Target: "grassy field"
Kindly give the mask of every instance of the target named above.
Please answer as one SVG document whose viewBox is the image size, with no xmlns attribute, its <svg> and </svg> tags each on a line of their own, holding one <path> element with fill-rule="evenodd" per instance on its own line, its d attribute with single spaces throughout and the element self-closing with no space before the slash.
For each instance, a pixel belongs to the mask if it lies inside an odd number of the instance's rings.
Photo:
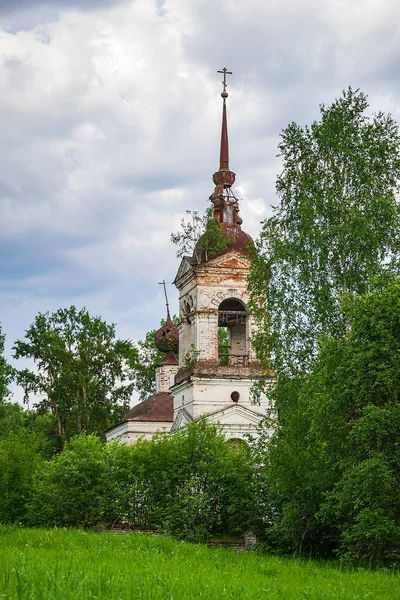
<svg viewBox="0 0 400 600">
<path fill-rule="evenodd" d="M 230 550 L 215 550 L 202 546 L 185 544 L 169 538 L 158 538 L 142 535 L 115 536 L 108 534 L 99 535 L 79 531 L 18 529 L 0 526 L 0 599 L 54 600 L 69 599 L 166 599 L 173 600 L 197 598 L 212 600 L 233 598 L 306 600 L 317 599 L 348 599 L 393 600 L 400 599 L 400 576 L 389 572 L 370 572 L 362 570 L 338 570 L 333 564 L 283 559 L 252 554 L 236 554 Z"/>
</svg>

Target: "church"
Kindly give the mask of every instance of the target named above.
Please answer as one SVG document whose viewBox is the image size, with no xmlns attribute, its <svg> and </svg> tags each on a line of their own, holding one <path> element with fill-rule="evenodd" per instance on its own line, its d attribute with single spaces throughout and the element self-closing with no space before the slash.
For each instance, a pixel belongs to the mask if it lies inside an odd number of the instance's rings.
<svg viewBox="0 0 400 600">
<path fill-rule="evenodd" d="M 167 320 L 155 335 L 156 347 L 167 355 L 156 368 L 156 394 L 129 409 L 122 422 L 106 430 L 107 441 L 118 439 L 132 445 L 141 437 L 149 439 L 157 432 L 172 434 L 189 423 L 204 418 L 207 422 L 220 424 L 226 437 L 233 440 L 245 440 L 249 434 L 255 435 L 268 406 L 267 397 L 263 397 L 258 405 L 252 405 L 250 392 L 254 383 L 264 375 L 251 344 L 251 339 L 254 332 L 254 321 L 248 310 L 249 295 L 247 288 L 247 279 L 250 268 L 250 250 L 253 240 L 242 228 L 242 220 L 239 215 L 239 198 L 234 188 L 236 174 L 230 170 L 228 137 L 226 76 L 228 71 L 224 68 L 222 121 L 219 170 L 213 174 L 214 191 L 210 197 L 214 219 L 219 223 L 225 242 L 222 253 L 210 257 L 196 249 L 192 256 L 184 256 L 175 277 L 174 284 L 179 292 L 179 312 L 180 322 L 177 327 L 171 320 L 167 302 Z M 219 331 L 224 328 L 227 341 L 222 354 L 219 346 Z M 271 385 L 274 376 L 271 372 L 267 381 Z"/>
</svg>

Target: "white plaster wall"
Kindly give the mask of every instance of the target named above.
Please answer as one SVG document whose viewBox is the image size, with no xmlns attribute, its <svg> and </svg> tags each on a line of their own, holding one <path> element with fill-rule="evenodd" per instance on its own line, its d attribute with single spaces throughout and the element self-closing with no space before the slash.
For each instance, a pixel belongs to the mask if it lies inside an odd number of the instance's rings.
<svg viewBox="0 0 400 600">
<path fill-rule="evenodd" d="M 192 323 L 188 323 L 185 316 L 179 327 L 179 365 L 182 366 L 185 364 L 186 357 L 191 353 L 192 346 L 196 347 L 196 343 L 194 322 L 194 318 L 192 319 Z"/>
<path fill-rule="evenodd" d="M 131 420 L 122 423 L 118 426 L 114 428 L 109 432 L 106 433 L 106 441 L 109 442 L 113 440 L 118 440 L 129 445 L 136 443 L 139 438 L 143 438 L 149 440 L 157 433 L 161 433 L 166 434 L 170 431 L 172 423 L 170 422 L 155 422 L 135 421 Z"/>
<path fill-rule="evenodd" d="M 247 379 L 246 380 L 210 379 L 201 379 L 193 378 L 192 393 L 188 396 L 189 398 L 191 394 L 192 404 L 186 408 L 195 420 L 205 413 L 212 413 L 235 404 L 232 400 L 230 396 L 233 391 L 237 391 L 240 395 L 238 404 L 245 407 L 263 414 L 269 405 L 266 397 L 264 396 L 259 406 L 255 406 L 251 403 L 250 394 L 250 389 L 255 381 Z"/>
<path fill-rule="evenodd" d="M 183 407 L 192 417 L 193 393 L 193 386 L 191 381 L 186 381 L 175 387 L 173 391 L 174 399 L 174 419 L 175 419 L 177 411 Z"/>
<path fill-rule="evenodd" d="M 228 439 L 240 439 L 246 441 L 248 440 L 248 436 L 250 435 L 253 437 L 258 437 L 257 424 L 247 423 L 245 424 L 222 424 L 222 429 L 224 436 Z M 271 429 L 270 436 L 272 432 Z"/>
<path fill-rule="evenodd" d="M 264 394 L 259 405 L 253 405 L 251 401 L 250 390 L 255 381 L 251 379 L 202 378 L 192 376 L 189 381 L 186 381 L 174 388 L 174 419 L 179 408 L 184 408 L 194 421 L 205 414 L 209 414 L 235 405 L 230 396 L 233 391 L 239 392 L 239 400 L 238 404 L 252 410 L 263 414 L 269 406 L 269 402 Z"/>
<path fill-rule="evenodd" d="M 119 425 L 106 432 L 106 441 L 109 442 L 113 440 L 119 440 L 124 441 L 122 438 L 126 435 L 127 431 L 127 424 L 128 423 L 124 422 Z"/>
</svg>

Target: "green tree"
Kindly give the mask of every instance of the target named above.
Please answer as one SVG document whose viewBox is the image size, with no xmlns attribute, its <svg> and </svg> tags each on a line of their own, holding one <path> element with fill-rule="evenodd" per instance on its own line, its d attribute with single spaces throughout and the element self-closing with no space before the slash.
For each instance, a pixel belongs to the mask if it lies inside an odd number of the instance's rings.
<svg viewBox="0 0 400 600">
<path fill-rule="evenodd" d="M 155 393 L 156 386 L 155 382 L 156 376 L 156 367 L 166 355 L 155 347 L 154 337 L 157 330 L 152 330 L 147 332 L 145 338 L 134 343 L 136 352 L 131 363 L 132 370 L 134 375 L 134 382 L 135 388 L 139 395 L 140 400 L 144 400 Z"/>
<path fill-rule="evenodd" d="M 181 231 L 171 234 L 171 241 L 178 247 L 177 252 L 177 257 L 182 257 L 186 255 L 193 255 L 199 265 L 204 260 L 206 261 L 226 251 L 232 240 L 224 236 L 222 226 L 215 220 L 213 209 L 209 207 L 202 216 L 198 211 L 193 211 L 187 210 L 186 213 L 192 217 L 188 220 L 182 219 L 181 224 Z"/>
<path fill-rule="evenodd" d="M 400 427 L 400 278 L 386 279 L 377 283 L 375 289 L 363 295 L 349 295 L 342 303 L 343 314 L 350 328 L 340 336 L 324 338 L 312 371 L 299 382 L 287 379 L 276 387 L 277 401 L 280 408 L 279 426 L 264 454 L 264 476 L 267 483 L 268 511 L 266 538 L 270 545 L 278 551 L 290 553 L 340 554 L 366 563 L 400 559 L 400 459 L 398 448 Z"/>
<path fill-rule="evenodd" d="M 27 512 L 28 523 L 37 526 L 76 526 L 91 527 L 101 522 L 110 523 L 123 520 L 142 527 L 154 527 L 188 540 L 203 540 L 212 534 L 240 534 L 250 527 L 260 527 L 262 516 L 258 509 L 253 482 L 254 472 L 247 447 L 239 448 L 227 442 L 218 427 L 208 425 L 203 420 L 169 436 L 156 436 L 150 441 L 140 440 L 132 446 L 117 443 L 105 444 L 95 435 L 79 435 L 67 442 L 63 452 L 54 456 L 35 470 Z"/>
<path fill-rule="evenodd" d="M 139 526 L 154 527 L 185 539 L 199 541 L 216 534 L 238 535 L 250 528 L 260 527 L 262 520 L 253 479 L 254 470 L 246 448 L 237 448 L 227 441 L 218 427 L 201 422 L 190 425 L 172 436 L 159 435 L 149 441 L 140 440 L 131 447 L 114 446 L 112 478 L 109 488 L 114 490 L 113 501 L 108 501 L 109 513 L 108 520 L 123 519 Z"/>
<path fill-rule="evenodd" d="M 61 450 L 60 440 L 57 434 L 57 424 L 55 416 L 47 410 L 25 410 L 19 403 L 5 402 L 0 405 L 0 439 L 6 438 L 12 431 L 15 434 L 22 430 L 26 432 L 36 434 L 40 443 L 41 453 L 45 458 L 49 458 L 56 452 Z"/>
<path fill-rule="evenodd" d="M 8 387 L 12 379 L 13 375 L 13 370 L 7 362 L 4 355 L 5 337 L 3 333 L 0 324 L 0 405 L 5 401 L 9 394 L 9 391 Z"/>
<path fill-rule="evenodd" d="M 0 439 L 4 438 L 11 432 L 16 433 L 19 429 L 27 427 L 26 411 L 19 403 L 4 402 L 0 404 Z"/>
<path fill-rule="evenodd" d="M 79 311 L 72 305 L 69 309 L 60 309 L 53 313 L 39 313 L 26 333 L 25 339 L 14 344 L 14 358 L 29 358 L 34 360 L 37 371 L 24 369 L 17 372 L 17 381 L 24 388 L 26 399 L 32 393 L 42 398 L 36 403 L 40 409 L 49 411 L 55 416 L 57 423 L 57 434 L 62 443 L 76 433 L 87 432 L 97 432 L 101 436 L 106 428 L 121 419 L 128 406 L 133 388 L 133 375 L 129 364 L 136 352 L 130 340 L 118 340 L 115 336 L 115 325 L 109 325 L 99 317 L 92 317 L 85 308 Z"/>
<path fill-rule="evenodd" d="M 367 115 L 368 105 L 367 98 L 361 91 L 349 89 L 329 107 L 321 106 L 321 119 L 304 128 L 292 122 L 282 133 L 279 149 L 284 168 L 276 184 L 279 201 L 272 217 L 265 221 L 254 255 L 249 285 L 252 301 L 251 306 L 259 327 L 254 341 L 259 357 L 267 366 L 271 360 L 279 376 L 300 374 L 311 365 L 316 355 L 320 334 L 339 335 L 349 327 L 340 309 L 341 296 L 348 292 L 364 293 L 368 291 L 369 281 L 383 271 L 398 270 L 400 214 L 397 196 L 400 173 L 400 139 L 397 125 L 391 116 L 380 112 L 371 117 Z"/>
<path fill-rule="evenodd" d="M 26 430 L 21 429 L 17 432 L 9 432 L 7 436 L 0 440 L 0 522 L 5 523 L 26 522 L 26 505 L 30 498 L 33 478 L 36 471 L 43 462 L 41 451 L 43 440 Z"/>
<path fill-rule="evenodd" d="M 400 559 L 400 458 L 398 450 L 398 441 L 400 434 L 400 373 L 398 368 L 400 356 L 400 278 L 394 278 L 363 296 L 349 297 L 343 306 L 350 324 L 350 331 L 345 338 L 326 341 L 322 351 L 329 361 L 323 359 L 312 380 L 313 389 L 322 390 L 318 398 L 314 393 L 312 408 L 315 445 L 325 443 L 327 459 L 334 465 L 337 476 L 333 489 L 325 494 L 326 500 L 321 509 L 321 517 L 337 525 L 340 552 L 358 560 L 375 561 Z"/>
</svg>

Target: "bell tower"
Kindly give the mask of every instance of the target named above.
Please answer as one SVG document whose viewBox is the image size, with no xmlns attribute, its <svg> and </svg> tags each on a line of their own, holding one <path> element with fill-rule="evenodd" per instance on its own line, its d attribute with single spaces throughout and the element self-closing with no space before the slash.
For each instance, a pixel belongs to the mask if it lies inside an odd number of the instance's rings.
<svg viewBox="0 0 400 600">
<path fill-rule="evenodd" d="M 265 397 L 257 407 L 251 403 L 250 390 L 254 382 L 264 375 L 251 344 L 254 327 L 253 319 L 248 312 L 249 293 L 246 286 L 250 267 L 249 251 L 254 240 L 242 230 L 242 220 L 239 215 L 239 198 L 233 187 L 236 175 L 230 170 L 226 98 L 228 98 L 226 77 L 230 72 L 225 68 L 220 72 L 224 75 L 222 96 L 223 102 L 219 170 L 213 174 L 214 190 L 210 197 L 213 215 L 225 240 L 225 250 L 210 258 L 199 252 L 183 257 L 174 282 L 179 292 L 179 307 L 181 323 L 179 327 L 179 368 L 171 391 L 174 397 L 174 421 L 171 432 L 191 421 L 196 421 L 204 415 L 208 421 L 221 423 L 228 438 L 244 438 L 246 434 L 254 432 L 264 414 L 268 404 Z"/>
</svg>

